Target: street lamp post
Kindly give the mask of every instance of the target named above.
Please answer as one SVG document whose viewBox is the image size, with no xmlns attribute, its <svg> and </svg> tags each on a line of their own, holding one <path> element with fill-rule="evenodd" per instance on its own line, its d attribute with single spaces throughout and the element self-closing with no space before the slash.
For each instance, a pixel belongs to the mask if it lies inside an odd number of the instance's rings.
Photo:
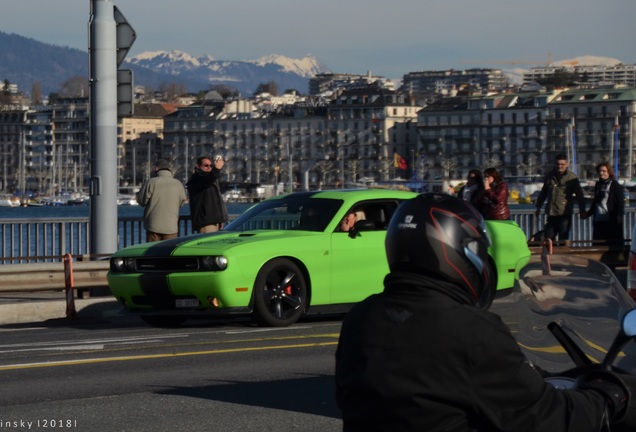
<svg viewBox="0 0 636 432">
<path fill-rule="evenodd" d="M 287 143 L 287 147 L 289 164 L 288 170 L 289 178 L 289 192 L 292 193 L 293 191 L 293 159 L 291 141 L 291 135 L 288 135 Z"/>
<path fill-rule="evenodd" d="M 136 139 L 132 141 L 133 150 L 132 148 L 132 187 L 136 187 L 137 184 L 136 179 L 136 161 L 137 145 L 137 141 Z"/>
<path fill-rule="evenodd" d="M 151 140 L 149 137 L 147 140 L 147 163 L 145 176 L 145 180 L 147 180 L 150 178 L 151 166 Z"/>
</svg>

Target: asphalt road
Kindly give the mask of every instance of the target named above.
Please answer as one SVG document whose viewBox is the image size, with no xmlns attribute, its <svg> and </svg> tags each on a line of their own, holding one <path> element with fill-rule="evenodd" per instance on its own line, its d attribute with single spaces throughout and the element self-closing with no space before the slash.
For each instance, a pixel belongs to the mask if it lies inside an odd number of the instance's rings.
<svg viewBox="0 0 636 432">
<path fill-rule="evenodd" d="M 124 315 L 95 314 L 78 320 L 51 319 L 38 323 L 0 325 L 0 430 L 22 430 L 47 431 L 54 429 L 85 431 L 265 431 L 269 430 L 319 432 L 341 431 L 342 425 L 334 397 L 334 356 L 342 318 L 306 319 L 289 328 L 277 329 L 254 327 L 248 319 L 217 321 L 190 321 L 179 329 L 159 329 L 146 326 L 138 318 Z M 491 310 L 501 315 L 514 333 L 518 328 L 514 297 L 510 296 L 496 300 Z"/>
<path fill-rule="evenodd" d="M 166 430 L 211 431 L 340 431 L 341 423 L 334 398 L 333 374 L 335 350 L 340 327 L 340 319 L 303 322 L 287 329 L 267 329 L 255 327 L 245 321 L 218 323 L 200 323 L 172 330 L 150 328 L 135 321 L 118 324 L 98 322 L 69 325 L 50 322 L 44 326 L 15 326 L 0 329 L 0 430 L 31 430 L 70 429 L 82 431 L 162 431 Z"/>
<path fill-rule="evenodd" d="M 247 319 L 192 322 L 178 329 L 160 329 L 147 326 L 134 317 L 112 319 L 52 320 L 39 324 L 19 324 L 0 327 L 0 429 L 46 431 L 54 428 L 83 431 L 223 431 L 262 432 L 267 430 L 317 432 L 341 431 L 342 426 L 334 395 L 334 356 L 341 325 L 341 317 L 304 320 L 289 328 L 278 329 L 254 327 Z M 496 311 L 511 318 L 511 304 L 505 299 L 497 301 Z"/>
</svg>

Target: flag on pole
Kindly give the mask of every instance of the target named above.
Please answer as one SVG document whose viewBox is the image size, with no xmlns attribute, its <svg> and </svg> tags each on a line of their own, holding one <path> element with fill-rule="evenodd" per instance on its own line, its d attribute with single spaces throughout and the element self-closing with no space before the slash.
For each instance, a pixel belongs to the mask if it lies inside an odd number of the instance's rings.
<svg viewBox="0 0 636 432">
<path fill-rule="evenodd" d="M 619 151 L 619 136 L 620 128 L 618 114 L 615 118 L 614 135 L 614 172 L 617 180 L 619 176 L 619 161 L 618 157 Z"/>
<path fill-rule="evenodd" d="M 571 126 L 571 137 L 572 153 L 571 164 L 572 170 L 576 175 L 578 170 L 577 167 L 577 152 L 576 145 L 577 147 L 576 136 L 576 128 L 575 119 L 576 118 L 572 117 Z"/>
<path fill-rule="evenodd" d="M 406 160 L 394 150 L 394 168 L 397 168 L 401 170 L 406 170 L 408 167 Z"/>
</svg>

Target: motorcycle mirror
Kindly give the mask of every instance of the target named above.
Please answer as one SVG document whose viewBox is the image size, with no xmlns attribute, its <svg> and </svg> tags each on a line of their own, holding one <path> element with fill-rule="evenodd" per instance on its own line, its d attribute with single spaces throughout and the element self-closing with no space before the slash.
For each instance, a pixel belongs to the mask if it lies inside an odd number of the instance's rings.
<svg viewBox="0 0 636 432">
<path fill-rule="evenodd" d="M 632 337 L 636 335 L 636 309 L 633 309 L 624 316 L 622 325 L 622 329 L 626 336 Z"/>
</svg>

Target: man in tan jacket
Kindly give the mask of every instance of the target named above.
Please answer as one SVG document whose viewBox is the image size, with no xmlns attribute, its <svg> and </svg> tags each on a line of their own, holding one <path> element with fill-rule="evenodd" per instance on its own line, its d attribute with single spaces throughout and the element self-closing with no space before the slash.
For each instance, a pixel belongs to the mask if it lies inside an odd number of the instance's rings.
<svg viewBox="0 0 636 432">
<path fill-rule="evenodd" d="M 165 160 L 158 160 L 155 166 L 155 176 L 144 183 L 137 195 L 137 202 L 144 207 L 144 227 L 146 231 L 146 238 L 148 242 L 160 241 L 177 237 L 178 231 L 179 209 L 187 200 L 185 189 L 181 181 L 174 179 L 170 163 Z"/>
</svg>

